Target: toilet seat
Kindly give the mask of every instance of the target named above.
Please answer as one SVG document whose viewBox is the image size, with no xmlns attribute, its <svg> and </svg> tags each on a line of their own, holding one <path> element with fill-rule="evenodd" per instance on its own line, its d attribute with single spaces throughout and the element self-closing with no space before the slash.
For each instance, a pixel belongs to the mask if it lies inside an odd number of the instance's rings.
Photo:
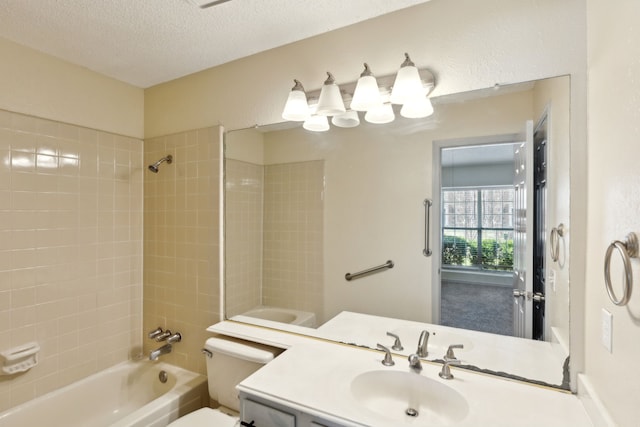
<svg viewBox="0 0 640 427">
<path fill-rule="evenodd" d="M 206 407 L 197 410 L 186 415 L 169 424 L 169 427 L 235 427 L 239 419 L 213 409 Z"/>
</svg>

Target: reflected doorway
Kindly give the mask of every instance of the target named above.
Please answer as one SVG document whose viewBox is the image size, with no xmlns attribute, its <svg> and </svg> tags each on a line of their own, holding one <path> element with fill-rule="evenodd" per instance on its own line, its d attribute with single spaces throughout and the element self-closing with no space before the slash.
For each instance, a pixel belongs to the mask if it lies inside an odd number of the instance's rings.
<svg viewBox="0 0 640 427">
<path fill-rule="evenodd" d="M 513 320 L 513 298 L 512 294 L 514 250 L 514 147 L 522 144 L 516 136 L 503 137 L 498 141 L 481 143 L 469 139 L 466 144 L 442 148 L 440 154 L 440 226 L 438 231 L 440 238 L 440 325 L 456 327 L 510 336 L 514 335 Z"/>
</svg>

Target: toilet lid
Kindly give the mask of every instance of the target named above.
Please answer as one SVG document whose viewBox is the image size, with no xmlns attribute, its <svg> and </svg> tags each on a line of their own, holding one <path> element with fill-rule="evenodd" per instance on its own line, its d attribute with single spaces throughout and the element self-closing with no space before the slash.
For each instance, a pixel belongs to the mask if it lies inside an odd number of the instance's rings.
<svg viewBox="0 0 640 427">
<path fill-rule="evenodd" d="M 169 427 L 234 427 L 238 421 L 237 418 L 230 416 L 219 411 L 208 408 L 202 408 L 184 416 L 169 424 Z"/>
</svg>

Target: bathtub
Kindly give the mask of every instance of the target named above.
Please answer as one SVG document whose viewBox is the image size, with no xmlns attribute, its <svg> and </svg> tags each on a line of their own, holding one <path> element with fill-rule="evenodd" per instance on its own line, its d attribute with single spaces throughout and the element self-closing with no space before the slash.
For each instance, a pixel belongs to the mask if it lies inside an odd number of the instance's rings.
<svg viewBox="0 0 640 427">
<path fill-rule="evenodd" d="M 181 416 L 203 406 L 208 402 L 208 394 L 206 377 L 163 362 L 141 361 L 125 362 L 8 410 L 0 414 L 0 427 L 29 427 L 36 426 L 59 427 L 144 427 L 162 427 Z M 167 383 L 161 383 L 158 376 L 163 369 L 168 375 Z"/>
<path fill-rule="evenodd" d="M 316 321 L 315 314 L 311 312 L 306 312 L 297 310 L 267 306 L 260 306 L 243 313 L 241 315 L 264 320 L 290 324 L 314 328 L 316 327 Z"/>
</svg>

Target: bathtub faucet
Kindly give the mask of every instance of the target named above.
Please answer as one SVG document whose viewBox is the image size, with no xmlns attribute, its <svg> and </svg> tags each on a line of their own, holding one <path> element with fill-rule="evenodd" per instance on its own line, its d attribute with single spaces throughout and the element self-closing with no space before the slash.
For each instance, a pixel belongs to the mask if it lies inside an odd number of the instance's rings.
<svg viewBox="0 0 640 427">
<path fill-rule="evenodd" d="M 172 350 L 172 344 L 165 344 L 157 349 L 150 352 L 149 359 L 149 360 L 154 361 L 158 359 L 160 355 L 167 354 L 171 352 Z"/>
</svg>

